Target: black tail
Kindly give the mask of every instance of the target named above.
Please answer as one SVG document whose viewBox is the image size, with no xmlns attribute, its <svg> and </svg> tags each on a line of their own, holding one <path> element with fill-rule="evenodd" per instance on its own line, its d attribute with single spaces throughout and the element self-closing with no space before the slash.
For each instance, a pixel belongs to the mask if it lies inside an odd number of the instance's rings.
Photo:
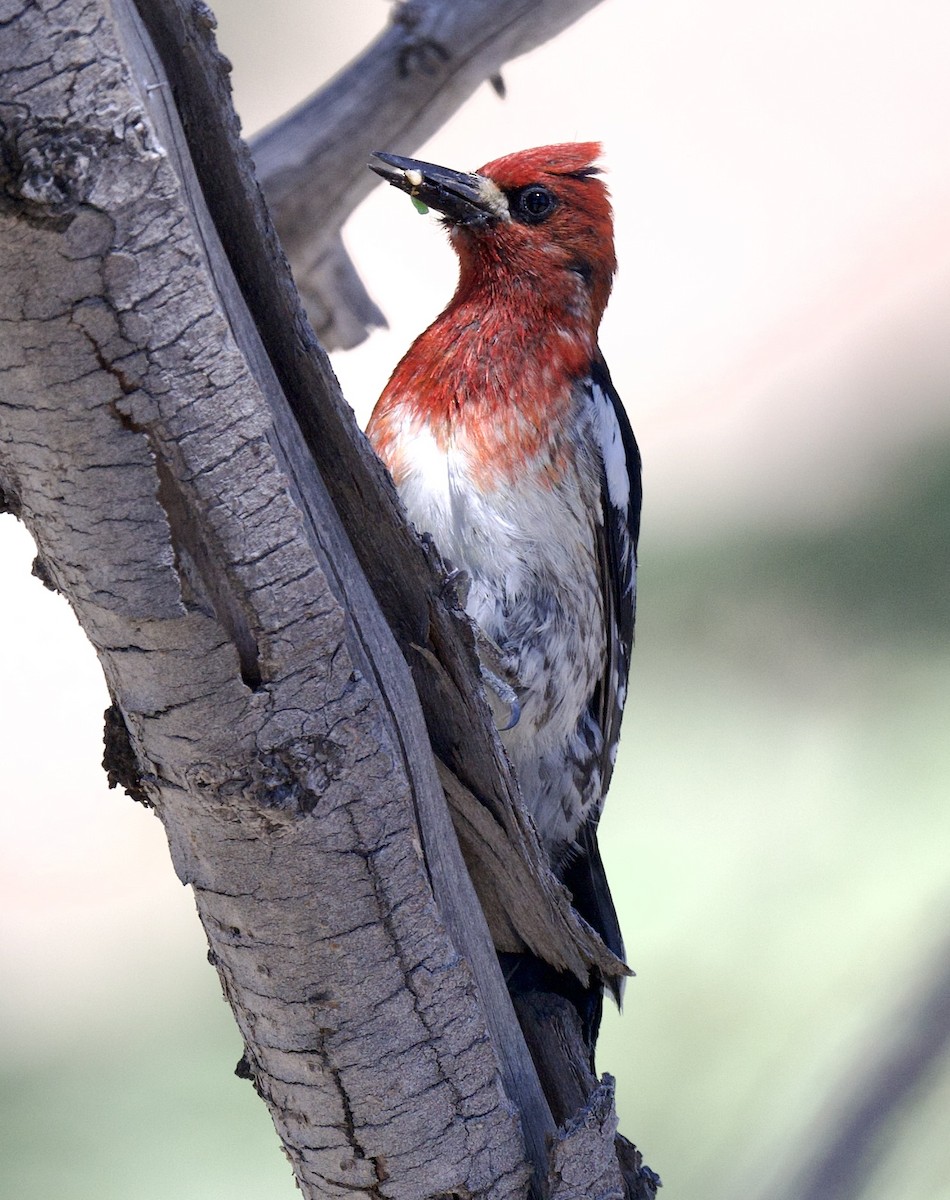
<svg viewBox="0 0 950 1200">
<path fill-rule="evenodd" d="M 619 923 L 597 842 L 596 824 L 590 820 L 580 829 L 575 851 L 559 873 L 562 881 L 572 894 L 574 907 L 578 913 L 598 934 L 607 947 L 617 958 L 624 960 L 624 946 Z M 622 979 L 613 977 L 608 985 L 619 1007 L 622 996 Z"/>
<path fill-rule="evenodd" d="M 620 1005 L 622 992 L 622 979 L 613 977 L 608 982 L 596 977 L 584 985 L 573 973 L 559 971 L 532 954 L 501 954 L 499 957 L 509 990 L 515 1000 L 533 993 L 549 993 L 567 999 L 578 1013 L 593 1072 L 594 1053 L 602 1016 L 604 987 L 609 987 L 615 1001 Z M 622 936 L 596 839 L 596 826 L 591 822 L 581 830 L 575 849 L 558 874 L 572 895 L 575 910 L 599 935 L 609 949 L 622 961 L 624 954 Z"/>
</svg>

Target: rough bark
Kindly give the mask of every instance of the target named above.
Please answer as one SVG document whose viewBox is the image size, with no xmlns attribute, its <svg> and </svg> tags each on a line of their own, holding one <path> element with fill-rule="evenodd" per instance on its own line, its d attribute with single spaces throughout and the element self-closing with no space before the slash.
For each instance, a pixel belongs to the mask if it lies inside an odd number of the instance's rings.
<svg viewBox="0 0 950 1200">
<path fill-rule="evenodd" d="M 98 652 L 114 702 L 106 729 L 109 776 L 154 807 L 166 827 L 176 872 L 192 886 L 217 970 L 245 1040 L 244 1068 L 267 1103 L 305 1196 L 523 1196 L 544 1187 L 552 1196 L 623 1194 L 611 1123 L 600 1091 L 547 1151 L 555 1124 L 501 980 L 491 938 L 450 822 L 438 771 L 469 823 L 483 897 L 520 863 L 490 922 L 502 948 L 528 947 L 579 974 L 617 969 L 545 871 L 480 695 L 468 627 L 440 579 L 436 555 L 414 539 L 340 397 L 301 311 L 241 149 L 204 8 L 142 1 L 158 52 L 128 0 L 1 1 L 0 22 L 0 488 L 5 504 L 30 526 L 44 577 L 67 596 Z"/>
</svg>

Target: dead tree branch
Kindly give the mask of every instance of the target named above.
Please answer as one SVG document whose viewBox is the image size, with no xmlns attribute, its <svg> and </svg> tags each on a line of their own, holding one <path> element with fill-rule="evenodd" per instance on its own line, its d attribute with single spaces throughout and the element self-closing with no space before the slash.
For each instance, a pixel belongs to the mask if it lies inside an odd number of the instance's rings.
<svg viewBox="0 0 950 1200">
<path fill-rule="evenodd" d="M 797 1142 L 808 1150 L 790 1157 L 779 1179 L 768 1181 L 764 1187 L 742 1187 L 739 1192 L 766 1200 L 796 1200 L 800 1197 L 820 1196 L 824 1200 L 857 1200 L 865 1194 L 891 1130 L 911 1100 L 927 1084 L 950 1047 L 950 940 L 945 938 L 930 949 L 927 961 L 913 978 L 898 1010 L 890 1013 L 869 1043 L 875 1050 L 869 1055 L 865 1049 L 823 1101 L 810 1129 Z"/>
<path fill-rule="evenodd" d="M 436 555 L 405 526 L 389 482 L 362 439 L 307 324 L 241 145 L 206 9 L 168 0 L 128 0 L 63 0 L 48 9 L 24 0 L 4 6 L 0 52 L 0 496 L 34 533 L 46 577 L 68 598 L 100 658 L 112 696 L 106 759 L 113 777 L 161 816 L 179 877 L 192 885 L 215 965 L 245 1040 L 245 1070 L 267 1103 L 305 1196 L 622 1196 L 610 1086 L 591 1081 L 549 1150 L 556 1122 L 512 1011 L 493 949 L 529 949 L 578 975 L 619 970 L 550 876 L 520 805 L 481 694 L 468 625 L 444 582 Z M 438 772 L 453 799 L 482 906 L 463 862 Z"/>
</svg>

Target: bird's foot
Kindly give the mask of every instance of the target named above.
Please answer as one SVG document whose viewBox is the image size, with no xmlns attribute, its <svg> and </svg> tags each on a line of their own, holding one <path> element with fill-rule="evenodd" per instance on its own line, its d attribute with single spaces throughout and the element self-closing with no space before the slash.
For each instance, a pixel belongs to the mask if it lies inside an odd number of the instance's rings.
<svg viewBox="0 0 950 1200">
<path fill-rule="evenodd" d="M 449 593 L 454 591 L 457 596 L 459 605 L 464 609 L 467 603 L 472 583 L 471 576 L 466 570 L 459 568 L 454 568 L 446 571 L 443 582 L 443 591 Z"/>
<path fill-rule="evenodd" d="M 476 626 L 475 630 L 476 644 L 482 678 L 488 690 L 488 698 L 498 731 L 505 732 L 515 727 L 521 718 L 521 703 L 516 690 L 518 680 L 507 665 L 503 654 L 497 643 Z"/>
</svg>

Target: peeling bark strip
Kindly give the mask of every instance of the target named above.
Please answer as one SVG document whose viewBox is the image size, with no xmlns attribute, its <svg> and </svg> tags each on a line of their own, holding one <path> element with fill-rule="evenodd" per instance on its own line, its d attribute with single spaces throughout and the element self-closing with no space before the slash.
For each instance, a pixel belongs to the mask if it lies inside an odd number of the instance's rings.
<svg viewBox="0 0 950 1200">
<path fill-rule="evenodd" d="M 36 538 L 45 581 L 66 595 L 98 651 L 114 701 L 107 725 L 107 770 L 162 817 L 179 877 L 193 886 L 214 962 L 246 1042 L 243 1069 L 267 1103 L 305 1196 L 482 1197 L 613 1195 L 618 1185 L 610 1088 L 587 1079 L 564 1112 L 574 1115 L 558 1136 L 506 994 L 490 938 L 446 810 L 430 736 L 485 895 L 505 876 L 490 913 L 499 945 L 527 945 L 577 971 L 615 969 L 539 869 L 536 838 L 521 816 L 478 687 L 467 627 L 443 596 L 429 557 L 409 535 L 376 462 L 370 461 L 305 325 L 236 138 L 204 7 L 172 0 L 141 0 L 151 28 L 160 30 L 185 119 L 208 128 L 199 184 L 160 63 L 128 0 L 0 0 L 0 494 L 0 505 L 22 516 Z M 231 192 L 215 201 L 216 220 L 235 234 L 225 257 L 201 194 L 217 174 Z M 426 732 L 412 678 L 359 566 L 368 571 L 413 668 L 430 723 Z M 334 484 L 331 502 L 308 447 Z"/>
</svg>

